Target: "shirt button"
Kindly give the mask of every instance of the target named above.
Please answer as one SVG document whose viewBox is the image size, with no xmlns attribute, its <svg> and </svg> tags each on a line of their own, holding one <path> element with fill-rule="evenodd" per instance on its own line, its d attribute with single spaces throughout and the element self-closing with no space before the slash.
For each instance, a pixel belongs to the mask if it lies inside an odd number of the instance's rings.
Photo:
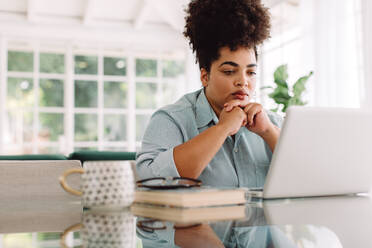
<svg viewBox="0 0 372 248">
<path fill-rule="evenodd" d="M 234 151 L 236 154 L 238 152 L 238 148 L 235 148 Z"/>
</svg>

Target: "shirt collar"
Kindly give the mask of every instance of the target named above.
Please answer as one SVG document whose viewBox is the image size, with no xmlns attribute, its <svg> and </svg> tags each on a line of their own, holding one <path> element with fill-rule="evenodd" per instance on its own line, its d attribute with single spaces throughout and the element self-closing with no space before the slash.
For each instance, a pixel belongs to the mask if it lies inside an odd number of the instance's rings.
<svg viewBox="0 0 372 248">
<path fill-rule="evenodd" d="M 196 123 L 198 128 L 204 127 L 208 125 L 212 120 L 217 124 L 218 123 L 218 119 L 215 113 L 211 107 L 207 99 L 203 88 L 197 99 L 196 104 Z"/>
</svg>

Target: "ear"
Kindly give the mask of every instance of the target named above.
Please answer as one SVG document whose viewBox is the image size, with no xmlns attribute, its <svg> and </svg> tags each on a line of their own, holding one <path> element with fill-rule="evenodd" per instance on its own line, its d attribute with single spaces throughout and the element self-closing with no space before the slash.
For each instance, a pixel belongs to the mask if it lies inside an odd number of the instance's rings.
<svg viewBox="0 0 372 248">
<path fill-rule="evenodd" d="M 208 86 L 209 78 L 209 74 L 206 69 L 202 68 L 201 67 L 201 71 L 200 78 L 203 86 L 206 87 Z"/>
</svg>

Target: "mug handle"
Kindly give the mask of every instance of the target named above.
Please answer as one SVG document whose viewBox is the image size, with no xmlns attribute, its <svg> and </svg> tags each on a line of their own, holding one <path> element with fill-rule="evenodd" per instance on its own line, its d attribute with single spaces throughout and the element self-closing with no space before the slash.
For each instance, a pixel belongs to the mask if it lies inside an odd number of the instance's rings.
<svg viewBox="0 0 372 248">
<path fill-rule="evenodd" d="M 74 225 L 73 225 L 69 227 L 65 230 L 61 236 L 60 241 L 60 243 L 61 247 L 65 248 L 69 248 L 66 244 L 66 238 L 69 233 L 75 231 L 79 230 L 83 228 L 83 224 L 79 223 Z"/>
<path fill-rule="evenodd" d="M 67 184 L 66 179 L 68 175 L 76 173 L 82 174 L 84 173 L 84 169 L 80 168 L 73 168 L 66 171 L 65 171 L 63 175 L 59 177 L 59 181 L 63 189 L 69 193 L 70 193 L 74 195 L 80 196 L 84 193 L 82 191 L 76 190 L 72 188 Z"/>
</svg>

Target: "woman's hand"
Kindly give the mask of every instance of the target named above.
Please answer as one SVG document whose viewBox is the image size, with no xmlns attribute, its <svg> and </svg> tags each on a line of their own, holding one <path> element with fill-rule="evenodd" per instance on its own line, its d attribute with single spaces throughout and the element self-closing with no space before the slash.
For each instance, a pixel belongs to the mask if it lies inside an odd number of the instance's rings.
<svg viewBox="0 0 372 248">
<path fill-rule="evenodd" d="M 273 125 L 269 118 L 267 114 L 264 110 L 261 104 L 255 103 L 249 103 L 244 109 L 244 111 L 247 115 L 247 123 L 246 127 L 251 131 L 261 136 L 262 136 L 268 132 L 269 130 L 273 128 Z"/>
<path fill-rule="evenodd" d="M 227 112 L 231 111 L 234 107 L 239 107 L 243 108 L 249 104 L 249 99 L 247 98 L 246 100 L 246 98 L 243 100 L 235 99 L 228 102 L 224 104 L 224 107 Z"/>
<path fill-rule="evenodd" d="M 218 126 L 222 126 L 227 132 L 227 135 L 233 135 L 237 133 L 241 127 L 246 125 L 247 123 L 247 116 L 241 107 L 235 107 L 234 108 L 227 112 L 225 108 L 221 111 L 219 118 Z"/>
<path fill-rule="evenodd" d="M 261 137 L 265 135 L 266 133 L 274 128 L 274 125 L 270 120 L 268 116 L 264 110 L 261 104 L 257 103 L 249 103 L 244 105 L 244 102 L 237 100 L 232 100 L 234 101 L 230 101 L 224 105 L 224 111 L 228 112 L 235 108 L 235 107 L 239 107 L 243 109 L 244 112 L 246 113 L 247 121 L 246 125 L 247 129 L 261 136 Z"/>
</svg>

